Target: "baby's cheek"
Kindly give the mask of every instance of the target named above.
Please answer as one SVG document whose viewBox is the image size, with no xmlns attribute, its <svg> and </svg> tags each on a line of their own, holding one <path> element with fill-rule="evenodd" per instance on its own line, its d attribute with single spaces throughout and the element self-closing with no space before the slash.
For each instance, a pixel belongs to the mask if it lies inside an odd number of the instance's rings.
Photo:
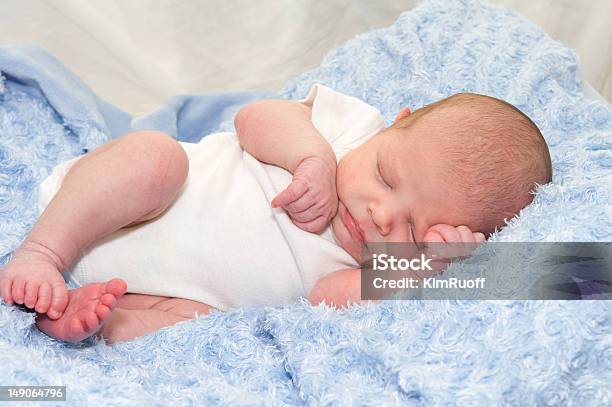
<svg viewBox="0 0 612 407">
<path fill-rule="evenodd" d="M 337 174 L 336 181 L 336 193 L 341 200 L 345 197 L 346 193 L 345 188 L 346 190 L 347 183 L 346 185 L 345 177 L 341 174 Z"/>
</svg>

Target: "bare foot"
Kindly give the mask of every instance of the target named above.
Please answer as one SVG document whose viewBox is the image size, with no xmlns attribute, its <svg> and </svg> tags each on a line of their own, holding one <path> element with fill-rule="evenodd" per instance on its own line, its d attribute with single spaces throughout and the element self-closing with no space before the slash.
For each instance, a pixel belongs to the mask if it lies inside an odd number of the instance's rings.
<svg viewBox="0 0 612 407">
<path fill-rule="evenodd" d="M 40 313 L 46 313 L 51 318 L 56 319 L 60 317 L 68 302 L 68 290 L 65 282 L 59 271 L 62 267 L 58 257 L 46 247 L 32 242 L 25 242 L 16 252 L 12 259 L 0 273 L 0 295 L 5 302 L 10 305 L 14 303 L 21 304 Z"/>
<path fill-rule="evenodd" d="M 61 317 L 55 320 L 44 314 L 38 314 L 36 318 L 36 324 L 41 331 L 54 338 L 70 342 L 78 342 L 95 334 L 109 317 L 119 298 L 127 291 L 127 285 L 124 280 L 116 278 L 104 283 L 97 283 L 89 284 L 74 290 L 69 290 L 69 300 L 66 309 Z"/>
</svg>

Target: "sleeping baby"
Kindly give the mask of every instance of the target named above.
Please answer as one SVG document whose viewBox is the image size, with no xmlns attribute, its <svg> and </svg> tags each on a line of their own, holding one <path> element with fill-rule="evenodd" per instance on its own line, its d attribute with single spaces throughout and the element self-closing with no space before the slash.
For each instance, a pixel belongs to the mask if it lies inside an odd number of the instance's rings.
<svg viewBox="0 0 612 407">
<path fill-rule="evenodd" d="M 344 305 L 360 301 L 360 275 L 361 249 L 373 242 L 481 242 L 531 202 L 536 185 L 551 182 L 551 162 L 547 146 L 535 123 L 510 104 L 492 97 L 467 93 L 457 94 L 412 112 L 404 107 L 387 129 L 377 108 L 321 85 L 314 85 L 304 101 L 262 100 L 243 107 L 235 118 L 236 133 L 219 133 L 206 136 L 198 144 L 180 143 L 162 133 L 147 131 L 129 133 L 84 155 L 58 165 L 39 189 L 40 218 L 0 275 L 0 293 L 4 302 L 21 304 L 37 313 L 36 325 L 50 337 L 75 342 L 96 334 L 111 342 L 127 340 L 215 310 L 288 303 L 306 295 L 313 304 Z M 65 278 L 76 282 L 81 287 L 68 291 Z"/>
</svg>

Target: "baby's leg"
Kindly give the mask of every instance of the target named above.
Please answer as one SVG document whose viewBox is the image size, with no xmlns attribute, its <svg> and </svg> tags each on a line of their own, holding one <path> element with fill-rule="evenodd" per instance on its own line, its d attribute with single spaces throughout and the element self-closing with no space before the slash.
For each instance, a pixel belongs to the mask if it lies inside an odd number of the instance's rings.
<svg viewBox="0 0 612 407">
<path fill-rule="evenodd" d="M 166 209 L 176 196 L 188 173 L 188 159 L 182 147 L 174 140 L 165 134 L 154 132 L 135 132 L 126 135 L 81 158 L 70 170 L 64 179 L 61 188 L 48 205 L 26 240 L 50 249 L 56 256 L 60 265 L 65 268 L 75 260 L 81 250 L 108 234 L 126 226 L 154 218 Z"/>
<path fill-rule="evenodd" d="M 169 299 L 174 297 L 145 294 L 133 293 L 128 293 L 120 298 L 117 303 L 117 308 L 130 309 L 151 309 L 157 304 L 161 302 Z"/>
<path fill-rule="evenodd" d="M 81 251 L 98 239 L 123 227 L 151 219 L 162 213 L 173 201 L 185 180 L 188 172 L 188 159 L 180 145 L 170 137 L 158 132 L 135 132 L 126 135 L 95 150 L 79 159 L 64 178 L 62 185 L 7 266 L 0 274 L 0 294 L 7 303 L 23 304 L 54 319 L 59 318 L 67 305 L 68 297 L 66 286 L 60 273 L 74 261 Z"/>
<path fill-rule="evenodd" d="M 143 295 L 137 294 L 128 294 L 122 297 L 106 323 L 99 332 L 99 335 L 106 339 L 107 343 L 129 340 L 158 330 L 164 327 L 170 326 L 182 321 L 193 319 L 196 313 L 200 315 L 205 315 L 215 308 L 199 302 L 186 299 Z"/>
</svg>

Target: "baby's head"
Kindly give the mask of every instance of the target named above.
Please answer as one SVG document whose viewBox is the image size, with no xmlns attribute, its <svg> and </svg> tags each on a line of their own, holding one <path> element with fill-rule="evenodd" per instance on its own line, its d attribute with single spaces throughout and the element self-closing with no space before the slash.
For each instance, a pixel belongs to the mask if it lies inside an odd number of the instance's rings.
<svg viewBox="0 0 612 407">
<path fill-rule="evenodd" d="M 466 225 L 474 232 L 481 232 L 488 236 L 531 202 L 536 185 L 550 182 L 552 174 L 550 157 L 546 143 L 536 125 L 514 106 L 495 98 L 476 94 L 460 93 L 422 108 L 412 113 L 404 108 L 398 115 L 394 124 L 380 132 L 358 148 L 347 154 L 338 164 L 337 177 L 337 190 L 340 202 L 338 212 L 332 223 L 336 235 L 345 249 L 356 258 L 360 258 L 361 244 L 358 234 L 367 242 L 423 242 L 429 228 L 437 224 Z M 352 222 L 359 226 L 353 230 Z"/>
</svg>

